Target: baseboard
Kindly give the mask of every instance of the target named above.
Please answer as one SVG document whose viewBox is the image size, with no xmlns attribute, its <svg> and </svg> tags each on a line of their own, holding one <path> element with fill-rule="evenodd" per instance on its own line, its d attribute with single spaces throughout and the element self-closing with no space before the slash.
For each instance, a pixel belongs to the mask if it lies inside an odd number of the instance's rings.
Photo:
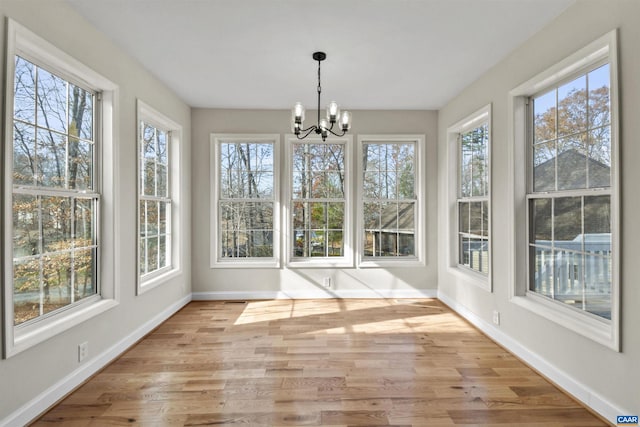
<svg viewBox="0 0 640 427">
<path fill-rule="evenodd" d="M 611 423 L 616 425 L 616 416 L 621 415 L 635 413 L 634 411 L 623 410 L 605 399 L 596 392 L 565 373 L 534 352 L 530 350 L 492 324 L 486 321 L 442 292 L 438 292 L 438 298 L 444 303 L 475 326 L 492 339 L 525 362 L 576 399 Z"/>
<path fill-rule="evenodd" d="M 192 300 L 254 300 L 280 299 L 328 299 L 332 298 L 345 299 L 405 298 L 437 298 L 437 289 L 386 289 L 378 290 L 374 289 L 356 290 L 346 290 L 316 289 L 318 290 L 298 291 L 228 291 L 194 292 L 192 295 Z"/>
<path fill-rule="evenodd" d="M 155 328 L 191 301 L 191 295 L 187 295 L 170 306 L 101 354 L 96 356 L 31 400 L 4 419 L 0 421 L 0 427 L 26 426 L 31 421 L 96 373 Z"/>
</svg>

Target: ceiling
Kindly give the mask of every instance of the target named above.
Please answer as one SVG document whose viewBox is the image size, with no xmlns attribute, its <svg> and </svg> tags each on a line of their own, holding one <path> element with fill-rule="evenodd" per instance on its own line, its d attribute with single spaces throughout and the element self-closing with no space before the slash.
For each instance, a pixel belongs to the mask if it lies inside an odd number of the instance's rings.
<svg viewBox="0 0 640 427">
<path fill-rule="evenodd" d="M 348 109 L 438 109 L 569 6 L 575 0 L 67 0 L 76 10 L 172 89 L 190 106 L 214 108 L 247 108 L 288 109 L 298 100 L 312 109 L 316 103 L 317 63 L 310 57 L 314 51 L 321 50 L 328 54 L 322 65 L 323 108 L 331 99 Z"/>
</svg>

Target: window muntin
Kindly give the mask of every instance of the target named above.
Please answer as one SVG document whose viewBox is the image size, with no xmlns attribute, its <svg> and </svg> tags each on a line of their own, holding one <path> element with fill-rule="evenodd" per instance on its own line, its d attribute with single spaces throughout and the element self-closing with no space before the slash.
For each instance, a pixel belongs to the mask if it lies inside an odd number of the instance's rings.
<svg viewBox="0 0 640 427">
<path fill-rule="evenodd" d="M 346 195 L 345 190 L 345 144 L 341 142 L 304 142 L 292 141 L 291 178 L 292 184 L 290 206 L 292 217 L 292 258 L 328 258 L 345 256 Z"/>
<path fill-rule="evenodd" d="M 276 256 L 274 249 L 275 168 L 275 141 L 247 140 L 226 139 L 222 138 L 216 147 L 218 155 L 218 196 L 217 206 L 219 249 L 218 260 L 251 259 L 261 259 L 272 258 Z"/>
<path fill-rule="evenodd" d="M 363 213 L 363 256 L 370 259 L 379 258 L 387 259 L 416 257 L 416 240 L 415 236 L 417 219 L 416 176 L 416 144 L 412 142 L 366 142 L 362 145 Z"/>
<path fill-rule="evenodd" d="M 612 180 L 611 135 L 610 64 L 605 62 L 595 64 L 585 72 L 529 98 L 532 135 L 530 139 L 530 190 L 527 195 L 529 210 L 529 291 L 606 320 L 611 320 L 612 299 L 612 232 L 611 184 Z"/>
<path fill-rule="evenodd" d="M 96 158 L 95 125 L 97 94 L 19 55 L 14 55 L 15 67 L 13 110 L 12 190 L 13 300 L 13 325 L 26 325 L 98 294 L 97 271 L 98 249 L 96 219 L 99 206 L 99 201 L 94 174 Z"/>
<path fill-rule="evenodd" d="M 489 151 L 489 126 L 487 121 L 479 125 L 458 134 L 459 151 L 458 156 L 458 168 L 459 172 L 457 208 L 458 216 L 458 265 L 463 266 L 477 272 L 487 275 L 489 271 Z"/>
<path fill-rule="evenodd" d="M 170 183 L 171 183 L 170 170 L 171 132 L 141 120 L 140 125 L 139 158 L 139 216 L 138 220 L 139 238 L 139 273 L 142 278 L 168 270 L 172 267 L 172 203 Z"/>
</svg>

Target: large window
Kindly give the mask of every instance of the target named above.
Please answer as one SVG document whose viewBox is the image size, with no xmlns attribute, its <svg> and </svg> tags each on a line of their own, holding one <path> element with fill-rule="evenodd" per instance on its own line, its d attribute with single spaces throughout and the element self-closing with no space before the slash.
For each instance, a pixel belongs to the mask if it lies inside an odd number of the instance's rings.
<svg viewBox="0 0 640 427">
<path fill-rule="evenodd" d="M 450 184 L 451 202 L 455 201 L 457 218 L 450 221 L 454 243 L 452 247 L 452 266 L 457 267 L 458 271 L 468 273 L 471 278 L 476 273 L 475 282 L 490 291 L 491 285 L 489 278 L 491 263 L 490 214 L 490 179 L 491 175 L 490 164 L 491 106 L 487 105 L 448 128 L 449 154 L 451 158 L 449 164 L 452 170 L 450 174 Z"/>
<path fill-rule="evenodd" d="M 406 136 L 360 136 L 361 164 L 360 178 L 361 186 L 360 193 L 361 231 L 361 260 L 364 264 L 371 263 L 408 261 L 414 262 L 420 259 L 420 235 L 421 211 L 419 199 L 420 185 L 419 175 L 420 167 L 420 137 Z"/>
<path fill-rule="evenodd" d="M 212 146 L 214 157 L 214 186 L 215 212 L 214 225 L 216 234 L 212 243 L 213 266 L 246 266 L 251 264 L 262 265 L 277 265 L 278 256 L 277 233 L 277 190 L 278 135 L 212 135 Z"/>
<path fill-rule="evenodd" d="M 579 320 L 562 323 L 615 348 L 617 344 L 618 283 L 617 276 L 619 255 L 618 244 L 617 134 L 615 33 L 611 33 L 588 46 L 542 75 L 512 91 L 516 125 L 516 136 L 522 130 L 526 138 L 520 145 L 527 147 L 520 157 L 527 164 L 523 190 L 527 207 L 524 225 L 527 257 L 526 270 L 526 289 L 516 290 L 516 295 L 525 295 L 538 302 L 546 304 L 547 311 L 559 313 Z M 520 126 L 518 114 L 525 116 Z"/>
<path fill-rule="evenodd" d="M 177 213 L 176 203 L 179 187 L 179 142 L 182 127 L 138 99 L 138 268 L 140 277 L 138 291 L 144 291 L 166 280 L 166 273 L 177 271 L 179 246 L 174 236 Z"/>
<path fill-rule="evenodd" d="M 6 120 L 4 168 L 4 269 L 4 356 L 12 355 L 115 305 L 113 271 L 104 267 L 104 261 L 113 262 L 109 255 L 115 246 L 112 238 L 99 239 L 104 234 L 114 233 L 112 215 L 103 220 L 105 206 L 112 206 L 114 197 L 112 179 L 98 175 L 103 166 L 112 167 L 112 108 L 116 86 L 13 21 L 8 21 Z"/>
</svg>

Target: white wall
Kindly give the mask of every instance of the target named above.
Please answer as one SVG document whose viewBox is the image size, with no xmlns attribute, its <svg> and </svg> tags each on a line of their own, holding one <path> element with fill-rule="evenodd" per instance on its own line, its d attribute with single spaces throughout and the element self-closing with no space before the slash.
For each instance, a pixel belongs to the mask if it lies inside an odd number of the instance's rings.
<svg viewBox="0 0 640 427">
<path fill-rule="evenodd" d="M 135 296 L 136 282 L 136 140 L 136 98 L 140 98 L 148 104 L 183 126 L 182 151 L 182 170 L 190 170 L 190 108 L 134 60 L 127 56 L 93 28 L 62 0 L 1 0 L 0 5 L 0 46 L 5 46 L 6 28 L 6 17 L 10 17 L 120 86 L 116 115 L 119 129 L 114 142 L 118 145 L 117 169 L 112 172 L 119 175 L 118 210 L 115 214 L 120 227 L 120 247 L 116 248 L 116 261 L 121 281 L 115 285 L 119 288 L 120 304 L 107 312 L 6 360 L 0 360 L 0 425 L 21 407 L 57 383 L 79 372 L 103 353 L 145 325 L 157 315 L 190 296 L 190 176 L 188 172 L 182 176 L 182 203 L 185 225 L 182 237 L 186 249 L 182 275 L 140 296 Z M 82 364 L 78 364 L 77 345 L 85 341 L 89 342 L 89 359 Z M 3 49 L 0 61 L 0 81 L 5 82 L 5 55 Z"/>
<path fill-rule="evenodd" d="M 549 363 L 565 376 L 592 393 L 589 397 L 595 406 L 608 402 L 611 406 L 636 414 L 640 411 L 640 336 L 638 329 L 640 314 L 636 307 L 640 301 L 637 261 L 640 257 L 640 223 L 638 219 L 640 204 L 637 189 L 640 178 L 640 140 L 640 107 L 640 0 L 579 0 L 558 18 L 461 93 L 439 112 L 438 124 L 439 134 L 438 208 L 439 224 L 438 246 L 440 250 L 438 277 L 439 292 L 485 324 L 491 325 L 492 309 L 501 311 L 501 323 L 498 334 Z M 509 246 L 508 223 L 509 203 L 508 146 L 512 141 L 507 134 L 507 96 L 509 91 L 607 32 L 619 27 L 619 40 L 621 116 L 622 236 L 622 353 L 617 353 L 511 303 L 509 297 Z M 492 173 L 493 195 L 493 294 L 483 291 L 450 272 L 446 261 L 447 214 L 446 128 L 489 102 L 493 104 Z"/>
<path fill-rule="evenodd" d="M 210 133 L 274 133 L 283 135 L 289 133 L 290 112 L 269 110 L 238 110 L 192 109 L 192 132 L 193 138 L 192 162 L 193 202 L 193 254 L 192 271 L 194 298 L 200 293 L 224 293 L 220 296 L 241 298 L 274 296 L 277 292 L 298 296 L 339 295 L 360 296 L 376 294 L 389 296 L 389 291 L 406 295 L 435 294 L 437 272 L 436 233 L 436 176 L 437 168 L 436 163 L 437 113 L 433 111 L 353 111 L 354 126 L 351 132 L 356 143 L 358 134 L 426 134 L 426 267 L 397 268 L 339 269 L 284 268 L 278 269 L 212 269 L 209 262 L 210 248 Z M 332 293 L 326 293 L 322 287 L 322 276 L 332 276 L 333 284 Z"/>
</svg>

